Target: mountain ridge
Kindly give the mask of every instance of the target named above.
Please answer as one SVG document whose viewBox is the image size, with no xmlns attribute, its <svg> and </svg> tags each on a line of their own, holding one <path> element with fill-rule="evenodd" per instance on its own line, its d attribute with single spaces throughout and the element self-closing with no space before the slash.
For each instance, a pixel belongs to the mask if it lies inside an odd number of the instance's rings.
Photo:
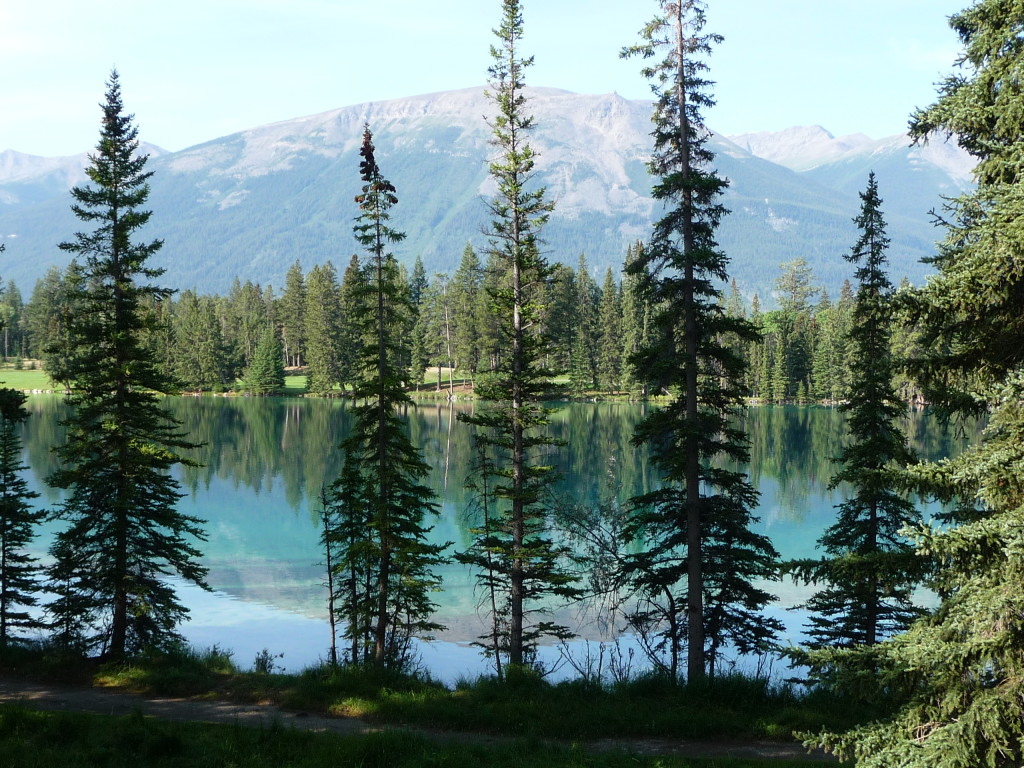
<svg viewBox="0 0 1024 768">
<path fill-rule="evenodd" d="M 154 173 L 149 207 L 155 212 L 144 236 L 163 239 L 167 285 L 225 292 L 234 276 L 281 287 L 286 269 L 298 258 L 305 269 L 329 258 L 341 266 L 357 248 L 350 234 L 358 183 L 358 149 L 364 123 L 371 123 L 382 168 L 400 191 L 395 223 L 409 235 L 398 256 L 407 265 L 419 254 L 430 271 L 452 271 L 467 240 L 483 250 L 487 199 L 494 191 L 486 166 L 493 152 L 486 117 L 496 111 L 479 87 L 353 105 L 248 129 L 173 152 L 155 153 L 149 167 Z M 894 274 L 923 278 L 918 260 L 934 249 L 927 211 L 941 202 L 940 195 L 964 189 L 970 158 L 949 146 L 907 149 L 905 138 L 835 137 L 818 127 L 729 137 L 713 134 L 709 138 L 719 172 L 731 179 L 723 201 L 732 212 L 719 229 L 720 244 L 732 260 L 731 270 L 749 294 L 757 291 L 765 298 L 780 262 L 803 255 L 832 293 L 850 270 L 839 256 L 853 243 L 853 221 L 868 169 L 878 162 L 894 181 L 890 217 Z M 625 99 L 616 93 L 585 95 L 552 88 L 528 88 L 528 107 L 538 124 L 530 139 L 538 155 L 537 182 L 546 186 L 557 207 L 545 232 L 551 257 L 573 265 L 582 250 L 596 271 L 620 267 L 627 244 L 647 237 L 658 209 L 645 166 L 651 150 L 650 102 Z M 0 154 L 0 235 L 8 242 L 8 258 L 0 263 L 0 274 L 27 289 L 48 265 L 67 262 L 54 245 L 77 229 L 66 192 L 75 175 L 68 165 L 86 155 L 41 164 L 36 178 L 3 170 L 9 153 Z M 828 159 L 798 171 L 794 151 L 802 129 L 804 143 L 820 156 L 824 145 Z"/>
</svg>

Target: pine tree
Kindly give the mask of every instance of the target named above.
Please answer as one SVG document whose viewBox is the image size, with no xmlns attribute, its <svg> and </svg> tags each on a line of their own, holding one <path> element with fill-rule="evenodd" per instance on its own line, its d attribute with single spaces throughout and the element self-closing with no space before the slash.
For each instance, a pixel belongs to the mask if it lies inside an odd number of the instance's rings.
<svg viewBox="0 0 1024 768">
<path fill-rule="evenodd" d="M 576 338 L 581 348 L 585 369 L 583 373 L 586 377 L 588 389 L 597 388 L 597 346 L 598 324 L 598 287 L 590 274 L 585 255 L 580 254 L 576 274 L 576 296 L 575 300 L 577 320 L 575 327 Z"/>
<path fill-rule="evenodd" d="M 825 585 L 803 606 L 812 612 L 809 634 L 811 647 L 873 645 L 885 636 L 904 630 L 921 612 L 913 604 L 911 592 L 921 577 L 920 563 L 900 531 L 921 521 L 913 504 L 890 486 L 890 473 L 913 460 L 898 422 L 907 409 L 893 387 L 894 362 L 890 347 L 892 287 L 885 270 L 888 243 L 877 184 L 872 172 L 865 192 L 861 194 L 862 209 L 855 221 L 861 234 L 847 260 L 857 265 L 858 292 L 849 339 L 853 367 L 858 373 L 848 400 L 839 409 L 846 414 L 850 440 L 837 460 L 841 467 L 829 483 L 832 490 L 845 483 L 853 487 L 854 495 L 839 505 L 837 521 L 825 531 L 818 543 L 825 549 L 825 559 L 799 561 L 791 566 L 799 581 Z"/>
<path fill-rule="evenodd" d="M 548 420 L 546 410 L 537 402 L 551 375 L 541 364 L 547 341 L 542 325 L 541 288 L 552 272 L 539 249 L 538 232 L 552 211 L 543 188 L 530 188 L 536 157 L 527 140 L 534 121 L 526 112 L 523 75 L 533 59 L 520 57 L 523 23 L 519 0 L 503 0 L 501 25 L 495 32 L 499 42 L 491 49 L 493 63 L 489 70 L 491 94 L 499 112 L 490 125 L 498 154 L 489 169 L 499 191 L 491 202 L 490 255 L 497 277 L 488 292 L 501 341 L 501 356 L 494 374 L 479 379 L 476 390 L 483 404 L 472 417 L 459 416 L 477 427 L 478 438 L 495 451 L 493 492 L 500 505 L 490 536 L 475 537 L 472 548 L 459 559 L 497 575 L 506 598 L 509 665 L 520 668 L 529 661 L 538 638 L 544 635 L 567 636 L 569 630 L 545 620 L 529 624 L 529 616 L 542 608 L 538 602 L 549 596 L 564 597 L 574 594 L 571 576 L 562 568 L 561 551 L 547 535 L 543 492 L 551 478 L 550 459 L 539 456 L 556 442 L 541 430 Z"/>
<path fill-rule="evenodd" d="M 175 625 L 188 614 L 166 579 L 170 574 L 203 587 L 205 574 L 195 542 L 204 539 L 200 520 L 177 511 L 178 485 L 168 470 L 185 461 L 177 452 L 192 447 L 156 395 L 172 391 L 167 379 L 159 374 L 152 353 L 141 344 L 142 337 L 154 328 L 154 317 L 143 309 L 146 298 L 165 299 L 169 292 L 153 284 L 163 270 L 146 265 L 163 243 L 131 240 L 148 221 L 151 213 L 142 209 L 149 192 L 145 155 L 141 155 L 132 116 L 124 113 L 117 71 L 113 71 L 108 84 L 99 143 L 86 171 L 92 184 L 73 188 L 73 211 L 82 222 L 95 226 L 92 231 L 78 233 L 60 248 L 82 258 L 82 279 L 73 301 L 82 310 L 75 313 L 67 330 L 76 353 L 68 373 L 72 384 L 67 442 L 57 450 L 64 466 L 49 479 L 51 485 L 68 491 L 59 515 L 69 526 L 54 539 L 52 578 L 61 584 L 61 601 L 53 606 L 58 624 L 79 626 L 86 635 L 80 639 L 86 649 L 100 649 L 106 657 L 117 657 L 176 639 Z"/>
<path fill-rule="evenodd" d="M 667 213 L 655 224 L 652 238 L 630 269 L 636 275 L 646 266 L 652 271 L 655 337 L 635 358 L 658 386 L 679 393 L 670 404 L 653 412 L 636 428 L 634 442 L 651 446 L 653 463 L 661 471 L 663 487 L 636 500 L 647 511 L 636 520 L 648 541 L 647 551 L 634 560 L 631 575 L 635 588 L 652 601 L 668 593 L 669 673 L 675 678 L 682 647 L 686 647 L 688 680 L 695 681 L 711 671 L 724 628 L 712 625 L 716 600 L 745 600 L 750 613 L 738 618 L 730 637 L 762 635 L 768 623 L 755 614 L 770 598 L 753 586 L 753 580 L 764 576 L 776 554 L 767 539 L 748 532 L 757 496 L 743 472 L 712 462 L 713 458 L 745 463 L 748 456 L 746 435 L 729 420 L 742 400 L 743 362 L 719 341 L 730 333 L 741 339 L 756 339 L 756 332 L 744 319 L 725 316 L 717 284 L 727 279 L 727 261 L 713 237 L 724 210 L 717 199 L 728 183 L 708 170 L 713 157 L 706 144 L 709 133 L 701 121 L 701 108 L 710 106 L 703 60 L 719 37 L 702 33 L 705 17 L 700 1 L 658 2 L 661 14 L 642 30 L 642 42 L 622 53 L 652 59 L 665 50 L 665 58 L 644 68 L 656 97 L 653 119 L 655 147 L 649 169 L 657 178 L 652 195 L 664 203 Z M 732 569 L 730 590 L 711 594 L 719 580 L 716 562 Z M 719 546 L 734 547 L 730 556 L 720 556 Z M 712 563 L 704 560 L 713 550 L 719 555 Z M 677 628 L 685 616 L 685 635 Z"/>
<path fill-rule="evenodd" d="M 606 273 L 601 292 L 599 311 L 600 336 L 598 358 L 598 375 L 600 387 L 610 393 L 615 392 L 620 385 L 620 373 L 622 341 L 622 322 L 620 297 L 611 268 Z"/>
<path fill-rule="evenodd" d="M 21 464 L 21 443 L 18 433 L 18 425 L 25 421 L 29 415 L 23 406 L 27 396 L 14 389 L 0 388 L 0 648 L 7 646 L 12 638 L 12 630 L 38 628 L 41 624 L 26 611 L 38 604 L 37 594 L 42 591 L 41 572 L 35 558 L 25 550 L 35 535 L 35 528 L 44 518 L 44 512 L 33 508 L 31 501 L 40 495 L 28 490 L 28 485 L 19 473 L 28 468 Z"/>
<path fill-rule="evenodd" d="M 84 277 L 82 267 L 73 259 L 63 274 L 57 269 L 51 270 L 36 286 L 33 299 L 39 298 L 38 311 L 34 308 L 30 315 L 30 325 L 37 354 L 42 357 L 43 366 L 52 381 L 67 387 L 70 382 L 71 372 L 75 370 L 78 354 L 70 330 L 73 319 L 84 310 L 79 301 Z"/>
<path fill-rule="evenodd" d="M 260 286 L 248 280 L 243 284 L 236 278 L 227 297 L 225 306 L 226 314 L 223 336 L 226 347 L 230 350 L 233 373 L 237 375 L 249 365 L 254 354 L 264 327 L 268 320 L 267 309 Z"/>
<path fill-rule="evenodd" d="M 365 127 L 360 155 L 361 194 L 356 198 L 360 212 L 354 228 L 356 238 L 366 251 L 365 281 L 356 297 L 362 309 L 356 320 L 363 339 L 367 340 L 357 361 L 358 376 L 353 397 L 361 403 L 354 407 L 355 424 L 342 445 L 346 464 L 359 474 L 355 481 L 367 506 L 364 513 L 371 542 L 360 544 L 374 587 L 368 630 L 372 635 L 372 658 L 375 666 L 406 667 L 410 637 L 426 635 L 442 627 L 429 618 L 435 607 L 430 595 L 441 582 L 433 570 L 445 561 L 442 554 L 447 545 L 428 545 L 425 518 L 438 512 L 431 490 L 421 483 L 428 470 L 397 414 L 399 407 L 411 402 L 402 385 L 407 375 L 402 361 L 402 336 L 413 310 L 406 287 L 400 282 L 398 264 L 388 248 L 405 237 L 390 225 L 391 210 L 398 201 L 394 186 L 384 178 L 376 161 L 370 129 Z"/>
<path fill-rule="evenodd" d="M 479 259 L 471 245 L 467 244 L 458 268 L 452 279 L 454 322 L 454 353 L 456 368 L 474 379 L 481 366 L 480 321 L 477 309 L 482 295 L 483 271 Z"/>
<path fill-rule="evenodd" d="M 342 379 L 340 360 L 341 316 L 340 294 L 335 269 L 329 260 L 326 264 L 314 266 L 306 278 L 306 307 L 304 317 L 304 328 L 306 336 L 307 390 L 314 394 L 328 394 Z"/>
<path fill-rule="evenodd" d="M 574 270 L 566 264 L 552 265 L 552 276 L 542 287 L 546 294 L 542 302 L 543 310 L 541 315 L 545 333 L 549 340 L 544 352 L 544 365 L 552 369 L 567 371 L 572 368 L 573 349 L 577 341 L 580 321 L 577 280 Z"/>
<path fill-rule="evenodd" d="M 364 279 L 358 255 L 353 254 L 342 278 L 339 294 L 339 306 L 340 316 L 338 324 L 339 341 L 338 346 L 338 365 L 339 377 L 343 390 L 348 385 L 354 386 L 356 363 L 363 345 L 363 339 L 359 336 L 358 327 L 359 295 Z"/>
<path fill-rule="evenodd" d="M 252 359 L 243 376 L 242 386 L 245 391 L 257 395 L 271 395 L 284 389 L 285 377 L 282 346 L 273 324 L 269 322 L 263 332 Z"/>
<path fill-rule="evenodd" d="M 906 703 L 892 719 L 816 739 L 832 750 L 856 758 L 858 766 L 924 768 L 1010 768 L 1024 763 L 1024 704 L 1020 682 L 1024 675 L 1024 483 L 1024 280 L 1019 266 L 1024 240 L 1020 223 L 1024 214 L 1024 102 L 1019 85 L 1024 56 L 1024 22 L 1018 2 L 981 0 L 949 19 L 965 48 L 958 60 L 962 71 L 941 83 L 937 102 L 911 116 L 911 135 L 920 143 L 934 134 L 952 136 L 976 159 L 977 189 L 949 202 L 942 218 L 947 231 L 933 262 L 939 273 L 906 299 L 911 318 L 922 331 L 922 354 L 912 367 L 930 405 L 948 414 L 990 414 L 981 441 L 954 459 L 916 466 L 908 478 L 924 490 L 957 504 L 947 527 L 918 529 L 915 538 L 920 551 L 938 567 L 929 585 L 942 599 L 933 615 L 914 624 L 909 631 L 864 652 L 833 653 L 821 661 L 853 672 L 876 669 L 880 688 L 904 693 Z"/>
<path fill-rule="evenodd" d="M 648 379 L 636 362 L 638 353 L 650 344 L 652 307 L 650 298 L 651 278 L 646 261 L 640 257 L 644 247 L 638 243 L 628 247 L 625 259 L 622 289 L 622 355 L 621 360 L 622 386 L 631 396 L 643 398 L 648 395 Z"/>
<path fill-rule="evenodd" d="M 301 264 L 297 259 L 287 273 L 284 291 L 279 302 L 279 321 L 281 328 L 281 337 L 285 355 L 289 365 L 299 367 L 303 365 L 306 339 L 305 326 L 306 288 Z"/>
<path fill-rule="evenodd" d="M 227 359 L 213 299 L 207 296 L 197 296 L 194 291 L 186 290 L 182 294 L 177 306 L 172 325 L 173 375 L 184 388 L 196 390 L 223 390 L 228 382 Z"/>
</svg>

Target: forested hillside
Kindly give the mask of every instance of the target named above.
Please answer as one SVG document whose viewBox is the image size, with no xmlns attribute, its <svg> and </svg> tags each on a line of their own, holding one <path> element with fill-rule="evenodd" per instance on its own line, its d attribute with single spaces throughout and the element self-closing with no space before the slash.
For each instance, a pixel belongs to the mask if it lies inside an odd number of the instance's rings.
<svg viewBox="0 0 1024 768">
<path fill-rule="evenodd" d="M 352 174 L 363 124 L 373 124 L 380 157 L 387 162 L 396 185 L 415 203 L 401 213 L 407 238 L 395 256 L 408 268 L 421 256 L 428 272 L 454 271 L 467 241 L 479 248 L 486 214 L 482 200 L 491 193 L 486 166 L 490 151 L 484 117 L 493 111 L 479 88 L 353 106 L 252 129 L 167 155 L 152 146 L 152 234 L 167 241 L 167 283 L 173 287 L 226 293 L 234 277 L 282 289 L 288 267 L 297 259 L 306 271 L 322 261 L 346 264 L 353 251 L 346 206 L 358 190 Z M 731 273 L 748 300 L 756 290 L 770 306 L 769 287 L 781 262 L 804 257 L 833 296 L 849 274 L 836 243 L 851 240 L 859 185 L 871 166 L 879 173 L 889 210 L 893 274 L 920 283 L 926 270 L 919 260 L 933 253 L 936 234 L 928 212 L 940 204 L 940 195 L 958 194 L 965 182 L 959 168 L 899 137 L 871 144 L 801 172 L 763 158 L 727 138 L 711 136 L 718 171 L 731 182 L 722 199 L 731 212 L 719 229 L 719 240 L 732 259 Z M 546 185 L 557 204 L 543 238 L 548 259 L 572 266 L 583 252 L 597 275 L 621 266 L 627 245 L 644 237 L 658 211 L 645 165 L 651 150 L 648 103 L 614 95 L 580 95 L 549 88 L 528 88 L 537 119 L 538 181 Z M 66 203 L 67 185 L 80 179 L 85 156 L 59 159 L 33 158 L 8 151 L 0 155 L 0 231 L 9 235 L 9 253 L 0 270 L 27 291 L 49 265 L 66 265 L 52 234 L 75 227 Z"/>
</svg>

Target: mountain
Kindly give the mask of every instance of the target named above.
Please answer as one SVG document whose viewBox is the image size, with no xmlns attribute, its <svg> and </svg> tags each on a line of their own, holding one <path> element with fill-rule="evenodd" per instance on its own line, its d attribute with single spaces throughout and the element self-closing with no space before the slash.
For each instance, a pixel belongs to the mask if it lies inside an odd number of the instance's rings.
<svg viewBox="0 0 1024 768">
<path fill-rule="evenodd" d="M 798 126 L 775 132 L 764 132 L 729 135 L 728 139 L 753 155 L 799 172 L 831 161 L 848 154 L 856 153 L 872 143 L 872 139 L 860 133 L 837 138 L 820 126 Z"/>
<path fill-rule="evenodd" d="M 351 232 L 358 186 L 358 149 L 364 124 L 372 126 L 380 165 L 399 192 L 393 223 L 408 235 L 395 254 L 408 265 L 420 254 L 429 272 L 453 270 L 467 241 L 483 250 L 492 184 L 487 171 L 490 132 L 485 119 L 495 111 L 480 87 L 352 106 L 255 128 L 172 153 L 152 149 L 152 218 L 145 235 L 166 241 L 158 261 L 168 269 L 162 282 L 174 287 L 224 292 L 236 276 L 281 288 L 288 266 L 298 258 L 306 270 L 328 258 L 343 266 L 356 248 Z M 731 272 L 748 294 L 768 295 L 781 262 L 803 255 L 832 293 L 852 271 L 842 258 L 856 238 L 852 221 L 870 168 L 878 174 L 893 243 L 890 253 L 894 275 L 921 281 L 926 270 L 917 262 L 933 251 L 934 232 L 926 212 L 969 181 L 969 166 L 962 153 L 937 147 L 910 149 L 904 137 L 877 142 L 862 136 L 836 138 L 820 127 L 710 139 L 718 170 L 731 181 L 723 201 L 730 210 L 719 231 L 719 242 L 732 259 Z M 530 140 L 539 156 L 537 178 L 557 205 L 544 234 L 549 258 L 574 264 L 583 251 L 597 274 L 620 267 L 627 244 L 646 237 L 658 210 L 645 164 L 651 149 L 650 103 L 609 95 L 581 95 L 550 88 L 532 88 L 527 95 L 538 127 Z M 9 249 L 0 265 L 2 279 L 15 279 L 25 293 L 49 265 L 68 261 L 55 245 L 81 227 L 69 210 L 68 186 L 80 181 L 84 157 L 46 159 L 6 152 L 0 155 L 0 234 Z"/>
</svg>

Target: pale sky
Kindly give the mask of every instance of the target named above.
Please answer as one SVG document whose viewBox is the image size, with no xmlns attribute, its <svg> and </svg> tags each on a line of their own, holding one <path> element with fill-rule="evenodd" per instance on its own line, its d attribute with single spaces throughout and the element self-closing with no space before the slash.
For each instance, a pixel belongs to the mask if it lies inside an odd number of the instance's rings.
<svg viewBox="0 0 1024 768">
<path fill-rule="evenodd" d="M 100 101 L 111 66 L 119 68 L 126 108 L 136 114 L 141 139 L 173 151 L 254 126 L 365 102 L 484 84 L 492 31 L 499 19 L 501 0 L 175 0 L 4 0 L 0 5 L 0 148 L 44 156 L 73 154 L 91 149 L 98 134 Z M 837 135 L 860 132 L 876 138 L 904 132 L 910 110 L 933 101 L 936 82 L 952 71 L 959 44 L 945 19 L 970 3 L 966 0 L 708 0 L 708 30 L 726 37 L 709 61 L 718 105 L 706 115 L 710 128 L 725 134 L 781 129 L 794 125 L 821 125 Z M 650 97 L 638 60 L 619 60 L 618 50 L 637 41 L 637 31 L 658 10 L 654 0 L 524 0 L 524 54 L 536 56 L 526 83 L 585 93 L 617 92 L 632 99 Z"/>
</svg>

